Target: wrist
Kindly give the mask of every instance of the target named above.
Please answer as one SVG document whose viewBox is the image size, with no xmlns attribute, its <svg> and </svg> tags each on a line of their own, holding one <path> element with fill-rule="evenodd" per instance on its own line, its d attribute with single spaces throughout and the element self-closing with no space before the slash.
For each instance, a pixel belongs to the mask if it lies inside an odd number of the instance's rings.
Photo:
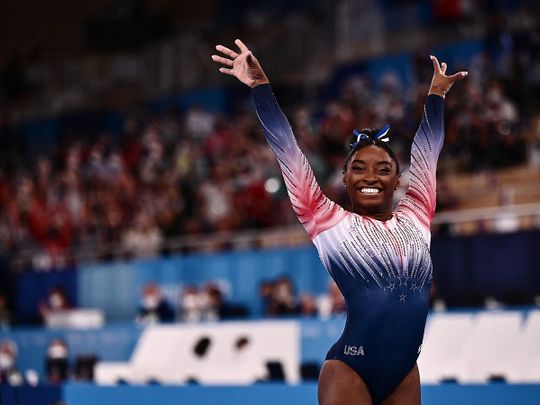
<svg viewBox="0 0 540 405">
<path fill-rule="evenodd" d="M 264 84 L 268 84 L 270 83 L 267 77 L 262 77 L 264 78 L 256 79 L 254 80 L 251 86 L 252 89 L 256 87 Z"/>
<path fill-rule="evenodd" d="M 447 91 L 444 91 L 443 89 L 436 87 L 432 86 L 429 90 L 428 95 L 432 95 L 433 94 L 441 97 L 444 99 Z"/>
</svg>

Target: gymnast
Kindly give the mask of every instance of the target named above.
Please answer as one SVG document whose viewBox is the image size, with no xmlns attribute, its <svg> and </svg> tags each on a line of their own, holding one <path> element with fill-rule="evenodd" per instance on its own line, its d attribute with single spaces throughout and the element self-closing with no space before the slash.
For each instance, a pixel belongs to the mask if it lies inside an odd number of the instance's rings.
<svg viewBox="0 0 540 405">
<path fill-rule="evenodd" d="M 347 306 L 347 321 L 341 336 L 328 352 L 319 377 L 318 395 L 319 405 L 380 404 L 420 405 L 420 378 L 416 362 L 420 352 L 429 303 L 432 272 L 430 253 L 430 224 L 435 211 L 436 191 L 436 165 L 444 138 L 444 98 L 454 83 L 468 75 L 465 71 L 446 76 L 447 65 L 431 55 L 434 71 L 420 125 L 412 142 L 409 187 L 393 211 L 393 194 L 400 182 L 399 162 L 388 144 L 390 128 L 355 130 L 351 149 L 344 163 L 343 180 L 352 208 L 349 212 L 327 198 L 318 185 L 308 161 L 298 146 L 289 124 L 274 96 L 269 81 L 257 59 L 241 40 L 235 40 L 238 52 L 221 45 L 215 48 L 224 56 L 212 55 L 214 61 L 221 64 L 220 73 L 234 76 L 252 89 L 257 114 L 267 140 L 278 160 L 294 211 L 315 245 L 322 262 L 344 296 Z"/>
</svg>

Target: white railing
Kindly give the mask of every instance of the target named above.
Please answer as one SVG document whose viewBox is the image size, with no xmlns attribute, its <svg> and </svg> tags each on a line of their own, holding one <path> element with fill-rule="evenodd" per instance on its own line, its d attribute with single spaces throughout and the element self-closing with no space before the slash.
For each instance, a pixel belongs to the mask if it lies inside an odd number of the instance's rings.
<svg viewBox="0 0 540 405">
<path fill-rule="evenodd" d="M 209 234 L 189 235 L 167 239 L 164 243 L 161 250 L 162 254 L 174 254 L 196 252 L 208 253 L 227 250 L 266 249 L 284 247 L 303 246 L 311 244 L 309 237 L 300 224 L 264 230 L 250 230 L 234 232 L 221 232 Z M 453 236 L 468 235 L 482 232 L 495 233 L 505 233 L 526 230 L 540 229 L 540 202 L 532 204 L 513 205 L 462 210 L 438 213 L 434 218 L 433 223 L 434 236 L 441 231 L 442 227 L 446 226 L 445 232 Z M 70 259 L 79 264 L 97 262 L 105 260 L 116 260 L 132 257 L 119 245 L 81 245 L 72 251 Z M 25 249 L 17 253 L 12 262 L 12 269 L 21 271 L 27 268 L 29 264 L 39 267 L 39 261 L 45 254 L 43 250 L 35 249 Z"/>
<path fill-rule="evenodd" d="M 473 221 L 479 221 L 502 220 L 510 218 L 514 219 L 526 217 L 534 217 L 538 220 L 540 220 L 540 201 L 539 203 L 523 204 L 489 207 L 461 210 L 441 212 L 436 214 L 433 220 L 433 225 L 439 225 L 445 223 L 450 224 L 454 224 Z M 540 227 L 540 222 L 536 224 Z"/>
</svg>

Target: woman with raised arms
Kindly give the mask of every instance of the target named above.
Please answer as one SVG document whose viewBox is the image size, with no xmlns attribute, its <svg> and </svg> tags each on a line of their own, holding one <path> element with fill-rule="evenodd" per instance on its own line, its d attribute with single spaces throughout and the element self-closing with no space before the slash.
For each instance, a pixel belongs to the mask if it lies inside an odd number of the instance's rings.
<svg viewBox="0 0 540 405">
<path fill-rule="evenodd" d="M 444 98 L 454 83 L 468 75 L 464 71 L 446 76 L 447 65 L 431 55 L 434 72 L 419 128 L 414 138 L 411 151 L 410 182 L 406 193 L 394 210 L 392 204 L 394 191 L 398 188 L 400 177 L 399 163 L 388 143 L 389 127 L 355 131 L 351 149 L 344 162 L 343 181 L 353 208 L 348 211 L 327 198 L 318 185 L 308 162 L 298 146 L 289 124 L 274 96 L 268 79 L 255 56 L 240 40 L 236 40 L 237 52 L 219 44 L 216 48 L 221 54 L 211 58 L 222 65 L 220 72 L 233 76 L 252 89 L 258 116 L 267 140 L 278 160 L 294 211 L 315 245 L 326 269 L 341 291 L 347 303 L 347 321 L 342 335 L 329 351 L 320 373 L 318 395 L 320 405 L 375 404 L 420 405 L 420 379 L 416 361 L 420 352 L 429 303 L 432 272 L 430 253 L 430 224 L 435 211 L 436 165 L 444 139 Z"/>
</svg>

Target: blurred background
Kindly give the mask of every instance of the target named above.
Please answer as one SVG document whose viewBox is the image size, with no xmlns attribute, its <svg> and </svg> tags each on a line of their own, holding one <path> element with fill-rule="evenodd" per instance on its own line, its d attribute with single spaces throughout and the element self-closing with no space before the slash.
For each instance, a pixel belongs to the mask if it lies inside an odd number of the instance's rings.
<svg viewBox="0 0 540 405">
<path fill-rule="evenodd" d="M 432 304 L 420 363 L 425 403 L 540 404 L 540 46 L 540 2 L 536 0 L 441 0 L 291 1 L 201 0 L 194 3 L 168 0 L 97 0 L 89 2 L 19 0 L 0 2 L 0 383 L 0 404 L 185 403 L 316 403 L 316 378 L 327 350 L 338 339 L 344 324 L 344 300 L 323 269 L 314 247 L 293 213 L 275 160 L 259 127 L 249 89 L 219 72 L 210 58 L 216 44 L 231 46 L 240 37 L 259 59 L 325 194 L 348 208 L 340 174 L 353 128 L 392 126 L 391 143 L 403 167 L 401 197 L 407 186 L 410 145 L 419 121 L 432 74 L 431 53 L 448 64 L 450 73 L 466 69 L 470 76 L 451 90 L 446 100 L 446 137 L 438 168 L 437 211 L 432 228 L 434 273 Z"/>
</svg>

